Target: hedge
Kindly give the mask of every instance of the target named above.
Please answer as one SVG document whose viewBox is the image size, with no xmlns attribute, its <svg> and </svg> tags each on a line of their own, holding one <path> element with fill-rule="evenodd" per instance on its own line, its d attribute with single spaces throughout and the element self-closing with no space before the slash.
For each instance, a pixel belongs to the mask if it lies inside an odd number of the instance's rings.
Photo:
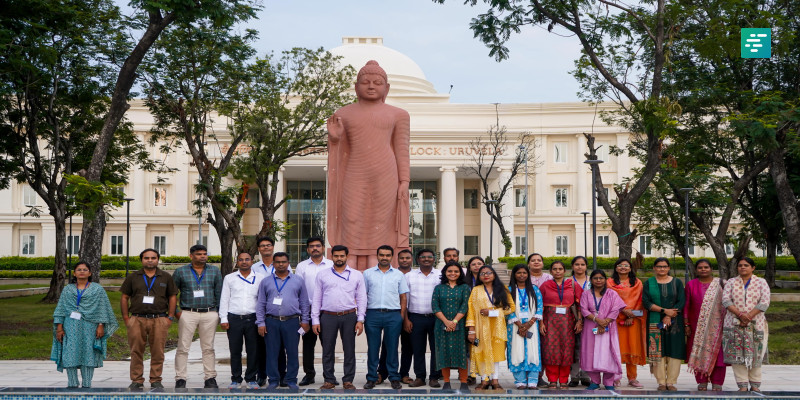
<svg viewBox="0 0 800 400">
<path fill-rule="evenodd" d="M 795 271 L 800 270 L 794 258 L 789 256 L 776 257 L 776 270 L 787 271 Z M 598 257 L 597 264 L 600 269 L 611 270 L 617 258 L 605 257 Z M 499 257 L 498 261 L 507 264 L 510 269 L 515 265 L 521 263 L 526 263 L 526 257 Z M 544 257 L 545 269 L 553 262 L 557 260 L 562 261 L 569 269 L 572 257 Z M 766 264 L 766 257 L 753 257 L 757 270 L 762 270 Z M 670 258 L 670 263 L 673 267 L 677 266 L 682 268 L 685 264 L 684 258 Z M 656 257 L 648 257 L 644 259 L 644 270 L 651 270 Z M 712 257 L 708 259 L 713 269 L 717 269 L 717 260 Z M 592 261 L 591 257 L 587 257 L 591 266 Z M 693 262 L 701 258 L 693 258 Z"/>
<path fill-rule="evenodd" d="M 30 270 L 26 271 L 0 271 L 0 278 L 27 279 L 38 279 L 51 278 L 53 273 L 52 270 L 48 271 L 38 270 Z M 100 273 L 101 278 L 121 278 L 125 277 L 125 270 L 102 270 Z"/>
<path fill-rule="evenodd" d="M 52 271 L 55 261 L 55 257 L 24 257 L 14 256 L 12 257 L 0 257 L 0 271 L 19 270 L 45 270 Z M 101 259 L 101 269 L 108 270 L 125 270 L 125 256 L 103 256 Z M 190 263 L 189 256 L 163 256 L 160 263 Z M 137 254 L 130 256 L 129 269 L 139 269 L 141 265 Z M 209 263 L 217 263 L 221 262 L 221 256 L 209 256 Z M 78 256 L 73 256 L 72 261 L 73 265 L 79 261 Z"/>
</svg>

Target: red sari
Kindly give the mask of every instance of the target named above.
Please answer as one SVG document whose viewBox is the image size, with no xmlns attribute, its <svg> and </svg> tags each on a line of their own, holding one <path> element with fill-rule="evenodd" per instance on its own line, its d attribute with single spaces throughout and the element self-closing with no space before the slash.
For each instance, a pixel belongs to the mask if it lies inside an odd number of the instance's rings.
<svg viewBox="0 0 800 400">
<path fill-rule="evenodd" d="M 557 285 L 554 279 L 544 282 L 540 288 L 542 294 L 544 307 L 543 322 L 547 333 L 541 337 L 542 351 L 542 361 L 544 365 L 559 366 L 571 366 L 573 361 L 575 342 L 575 333 L 576 317 L 570 308 L 574 303 L 578 303 L 583 291 L 578 285 L 573 285 L 572 279 L 563 279 L 562 286 Z M 566 308 L 566 313 L 562 314 L 557 313 L 557 308 Z"/>
</svg>

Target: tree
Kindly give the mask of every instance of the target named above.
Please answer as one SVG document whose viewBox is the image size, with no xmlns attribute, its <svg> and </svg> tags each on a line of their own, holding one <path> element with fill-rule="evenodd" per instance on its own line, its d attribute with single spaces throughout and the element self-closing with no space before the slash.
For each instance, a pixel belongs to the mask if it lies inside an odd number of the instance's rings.
<svg viewBox="0 0 800 400">
<path fill-rule="evenodd" d="M 146 103 L 155 119 L 150 140 L 152 144 L 161 143 L 174 144 L 161 146 L 163 151 L 186 150 L 191 156 L 201 180 L 196 189 L 201 196 L 195 203 L 199 212 L 209 204 L 212 211 L 205 217 L 215 229 L 220 240 L 222 260 L 221 267 L 223 275 L 233 271 L 233 244 L 239 252 L 244 250 L 244 238 L 240 223 L 245 210 L 244 203 L 247 187 L 230 179 L 233 161 L 239 154 L 239 146 L 247 135 L 246 131 L 233 129 L 224 138 L 228 147 L 224 149 L 219 136 L 213 129 L 217 115 L 215 110 L 235 110 L 242 103 L 241 88 L 247 80 L 245 62 L 255 53 L 250 44 L 257 36 L 253 30 L 241 35 L 234 34 L 231 26 L 216 26 L 208 21 L 189 24 L 178 24 L 165 32 L 156 44 L 151 62 L 144 68 L 147 75 Z"/>
<path fill-rule="evenodd" d="M 102 116 L 109 108 L 109 97 L 113 89 L 113 60 L 119 57 L 119 51 L 126 44 L 120 11 L 110 0 L 84 0 L 65 3 L 38 1 L 12 1 L 5 5 L 0 32 L 0 56 L 4 61 L 0 66 L 0 137 L 3 145 L 0 166 L 0 186 L 5 187 L 11 178 L 30 186 L 44 202 L 48 213 L 53 219 L 55 227 L 55 240 L 55 261 L 49 290 L 43 302 L 57 302 L 66 279 L 66 219 L 78 210 L 76 199 L 68 193 L 70 175 L 87 167 L 103 124 Z M 126 182 L 132 164 L 147 169 L 154 167 L 127 123 L 116 129 L 117 141 L 109 145 L 108 151 L 113 155 L 111 161 L 103 165 L 99 177 L 110 184 Z M 94 275 L 98 275 L 99 263 L 91 263 Z M 27 214 L 37 216 L 44 210 L 32 209 Z"/>
<path fill-rule="evenodd" d="M 613 0 L 580 0 L 565 2 L 560 1 L 534 0 L 522 3 L 491 0 L 484 0 L 489 6 L 489 10 L 473 19 L 470 26 L 475 36 L 490 48 L 490 54 L 499 61 L 509 57 L 509 50 L 505 45 L 513 33 L 520 33 L 525 26 L 544 26 L 550 31 L 556 28 L 565 30 L 580 42 L 583 52 L 572 73 L 579 81 L 585 98 L 594 101 L 608 99 L 619 106 L 619 111 L 602 114 L 603 120 L 627 128 L 634 136 L 626 150 L 633 155 L 638 152 L 643 155 L 644 165 L 636 181 L 623 185 L 615 185 L 616 201 L 612 203 L 604 192 L 603 180 L 597 165 L 593 165 L 596 175 L 594 186 L 600 203 L 605 211 L 618 240 L 620 257 L 630 257 L 637 230 L 631 230 L 631 220 L 635 205 L 660 170 L 662 142 L 665 132 L 673 128 L 677 109 L 674 102 L 664 95 L 662 91 L 665 68 L 668 64 L 669 42 L 682 22 L 677 15 L 678 5 L 666 5 L 666 0 L 659 0 L 639 6 L 627 6 Z M 592 135 L 587 135 L 588 149 L 587 159 L 597 159 Z M 476 5 L 479 0 L 466 0 L 465 4 Z M 653 5 L 651 11 L 644 7 Z"/>
<path fill-rule="evenodd" d="M 353 101 L 353 96 L 347 92 L 355 78 L 355 71 L 351 66 L 339 67 L 340 59 L 321 48 L 316 50 L 296 48 L 283 52 L 278 59 L 269 55 L 248 66 L 248 84 L 242 87 L 242 101 L 232 109 L 219 109 L 223 113 L 233 116 L 235 129 L 243 133 L 249 149 L 233 162 L 233 176 L 249 184 L 257 185 L 263 223 L 257 235 L 281 238 L 287 228 L 274 218 L 276 211 L 285 203 L 286 198 L 279 200 L 278 188 L 279 170 L 291 157 L 313 154 L 325 150 L 327 135 L 325 124 L 326 118 L 339 108 Z M 254 240 L 248 249 L 254 254 L 257 249 Z"/>
</svg>

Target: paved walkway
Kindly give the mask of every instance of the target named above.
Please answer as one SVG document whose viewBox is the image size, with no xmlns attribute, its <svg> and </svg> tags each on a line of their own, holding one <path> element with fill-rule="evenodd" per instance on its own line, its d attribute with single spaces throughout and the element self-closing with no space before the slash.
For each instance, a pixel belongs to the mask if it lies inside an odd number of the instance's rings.
<svg viewBox="0 0 800 400">
<path fill-rule="evenodd" d="M 66 387 L 66 375 L 56 371 L 54 363 L 50 361 L 0 361 L 0 387 Z M 762 389 L 768 391 L 797 391 L 800 366 L 764 365 Z M 92 387 L 101 388 L 125 388 L 130 384 L 129 375 L 129 363 L 125 361 L 106 361 L 104 367 L 96 370 Z M 230 375 L 228 342 L 225 333 L 217 333 L 215 340 L 218 380 L 221 389 L 228 386 Z M 189 376 L 187 387 L 200 389 L 203 385 L 203 374 L 199 341 L 194 341 L 190 351 L 188 368 Z M 357 363 L 355 385 L 360 389 L 366 381 L 366 372 L 367 346 L 365 336 L 357 337 L 356 351 Z M 163 376 L 165 385 L 169 388 L 173 386 L 175 351 L 167 352 Z M 681 391 L 697 390 L 693 376 L 687 372 L 684 365 L 676 387 Z M 654 390 L 657 385 L 655 380 L 646 367 L 639 367 L 639 379 L 647 389 Z M 318 388 L 322 383 L 321 348 L 318 343 L 316 360 L 317 383 L 309 388 Z M 500 382 L 506 389 L 513 389 L 513 378 L 503 363 Z M 732 371 L 729 367 L 723 390 L 737 390 Z M 340 350 L 337 354 L 336 375 L 341 382 L 342 370 L 342 355 Z M 387 382 L 375 388 L 390 389 Z M 149 371 L 149 362 L 145 361 L 145 372 Z M 457 381 L 455 372 L 452 381 Z M 299 380 L 303 375 L 301 368 Z M 627 379 L 623 379 L 623 384 L 627 383 Z M 624 385 L 621 389 L 627 389 Z"/>
</svg>

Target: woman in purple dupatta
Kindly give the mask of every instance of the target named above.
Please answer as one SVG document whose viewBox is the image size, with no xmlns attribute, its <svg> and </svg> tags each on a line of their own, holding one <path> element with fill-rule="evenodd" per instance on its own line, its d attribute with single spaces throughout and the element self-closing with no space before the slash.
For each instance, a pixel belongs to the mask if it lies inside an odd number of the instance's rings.
<svg viewBox="0 0 800 400">
<path fill-rule="evenodd" d="M 601 270 L 595 270 L 590 274 L 591 289 L 583 292 L 580 302 L 581 311 L 585 320 L 581 340 L 581 352 L 580 357 L 581 369 L 587 372 L 592 382 L 588 389 L 593 390 L 600 388 L 601 374 L 603 386 L 608 390 L 614 390 L 614 381 L 620 379 L 622 372 L 621 354 L 617 329 L 615 321 L 621 310 L 626 309 L 626 304 L 616 292 L 606 288 L 606 274 Z"/>
</svg>

